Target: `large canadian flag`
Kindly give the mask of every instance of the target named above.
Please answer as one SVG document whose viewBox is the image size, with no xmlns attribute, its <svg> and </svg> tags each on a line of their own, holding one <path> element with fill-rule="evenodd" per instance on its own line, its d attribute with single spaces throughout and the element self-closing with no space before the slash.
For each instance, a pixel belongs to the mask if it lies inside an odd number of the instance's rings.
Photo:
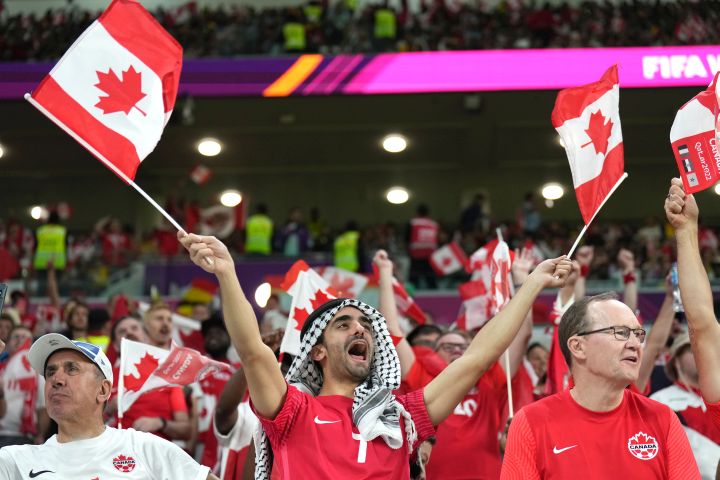
<svg viewBox="0 0 720 480">
<path fill-rule="evenodd" d="M 437 274 L 442 276 L 449 275 L 465 268 L 468 262 L 468 259 L 465 253 L 457 243 L 453 242 L 443 246 L 433 252 L 430 257 L 429 261 L 432 267 Z"/>
<path fill-rule="evenodd" d="M 182 63 L 182 47 L 138 2 L 131 0 L 113 0 L 107 9 L 75 42 L 30 96 L 26 95 L 28 100 L 124 180 L 133 180 L 141 161 L 155 148 L 174 107 Z"/>
<path fill-rule="evenodd" d="M 338 297 L 327 281 L 311 268 L 304 261 L 300 260 L 295 263 L 288 272 L 281 286 L 292 298 L 291 306 L 287 324 L 281 345 L 280 351 L 296 355 L 300 354 L 301 339 L 300 334 L 305 321 L 314 310 L 328 301 Z"/>
<path fill-rule="evenodd" d="M 192 349 L 173 345 L 170 350 L 166 350 L 139 342 L 123 339 L 121 343 L 120 376 L 118 391 L 118 417 L 122 418 L 123 413 L 144 393 L 156 389 L 168 386 L 183 386 L 198 382 L 214 372 L 221 371 L 232 372 L 232 367 L 227 364 L 213 360 Z"/>
<path fill-rule="evenodd" d="M 585 224 L 589 224 L 597 212 L 610 195 L 625 178 L 623 142 L 619 113 L 619 88 L 617 64 L 606 71 L 599 81 L 588 85 L 560 90 L 552 114 L 552 123 L 563 141 L 570 164 L 574 186 L 578 202 Z"/>
<path fill-rule="evenodd" d="M 716 89 L 719 71 L 709 87 L 695 96 L 691 100 L 681 107 L 677 113 L 670 131 L 670 139 L 673 150 L 686 193 L 694 193 L 715 185 L 720 178 L 720 152 L 718 148 L 717 127 L 716 123 L 719 118 L 720 111 Z"/>
</svg>

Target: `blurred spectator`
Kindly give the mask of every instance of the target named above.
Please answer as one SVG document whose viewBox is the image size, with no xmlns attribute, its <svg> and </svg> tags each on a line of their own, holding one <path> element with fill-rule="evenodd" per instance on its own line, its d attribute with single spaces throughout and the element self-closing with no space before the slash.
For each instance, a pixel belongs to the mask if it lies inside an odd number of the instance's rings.
<svg viewBox="0 0 720 480">
<path fill-rule="evenodd" d="M 364 270 L 362 254 L 362 249 L 360 239 L 360 233 L 356 222 L 350 220 L 345 227 L 344 231 L 336 237 L 334 244 L 334 265 L 339 268 L 353 272 Z"/>
<path fill-rule="evenodd" d="M 52 261 L 53 267 L 57 270 L 64 270 L 67 260 L 67 231 L 65 226 L 61 225 L 59 215 L 56 211 L 52 211 L 49 215 L 46 224 L 38 228 L 36 234 L 36 248 L 33 265 L 35 270 L 44 270 L 48 268 L 48 263 Z"/>
<path fill-rule="evenodd" d="M 156 302 L 151 305 L 143 317 L 143 323 L 145 331 L 147 335 L 147 343 L 154 346 L 165 349 L 170 349 L 172 340 L 172 333 L 173 329 L 172 320 L 172 311 L 169 306 L 161 302 Z"/>
<path fill-rule="evenodd" d="M 266 205 L 261 203 L 256 207 L 256 213 L 247 218 L 246 224 L 245 253 L 249 254 L 268 255 L 272 252 L 273 222 L 267 214 L 268 210 Z"/>
<path fill-rule="evenodd" d="M 411 261 L 409 281 L 419 288 L 436 288 L 436 282 L 435 275 L 428 260 L 431 255 L 438 247 L 439 226 L 437 222 L 429 217 L 429 209 L 427 205 L 421 204 L 417 208 L 415 217 L 410 220 L 408 231 L 408 251 Z"/>
<path fill-rule="evenodd" d="M 6 408 L 5 414 L 0 420 L 0 448 L 9 445 L 15 445 L 33 443 L 39 444 L 44 442 L 49 424 L 49 419 L 44 407 L 44 379 L 31 368 L 27 355 L 29 349 L 32 342 L 32 332 L 24 326 L 17 326 L 12 329 L 7 347 L 9 355 L 9 360 L 0 377 L 0 394 L 4 393 Z"/>
<path fill-rule="evenodd" d="M 309 233 L 303 221 L 302 211 L 299 207 L 295 207 L 290 211 L 288 219 L 280 233 L 278 241 L 279 242 L 278 249 L 284 255 L 288 257 L 297 257 L 309 249 Z"/>
</svg>

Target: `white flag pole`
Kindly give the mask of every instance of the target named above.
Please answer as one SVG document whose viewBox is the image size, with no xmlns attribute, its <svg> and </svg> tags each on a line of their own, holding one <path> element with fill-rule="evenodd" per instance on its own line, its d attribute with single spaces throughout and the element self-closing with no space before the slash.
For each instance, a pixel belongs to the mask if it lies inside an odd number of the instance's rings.
<svg viewBox="0 0 720 480">
<path fill-rule="evenodd" d="M 131 186 L 165 217 L 177 230 L 186 233 L 182 227 L 170 216 L 168 212 L 164 209 L 141 188 L 135 182 L 129 178 L 111 162 L 108 160 L 94 148 L 69 128 L 61 121 L 39 103 L 33 99 L 31 95 L 26 93 L 24 97 L 28 102 L 40 111 L 69 135 L 77 141 L 94 155 L 118 176 Z"/>
<path fill-rule="evenodd" d="M 124 361 L 127 357 L 126 356 L 126 344 L 127 340 L 125 338 L 121 339 L 120 354 L 120 361 L 117 398 L 118 416 L 118 428 L 122 430 L 123 409 L 123 405 L 122 401 L 124 393 L 124 380 L 125 370 L 124 365 L 125 365 Z"/>
<path fill-rule="evenodd" d="M 590 220 L 584 227 L 579 234 L 567 255 L 568 258 L 571 258 L 580 241 L 584 235 L 587 230 L 589 226 L 597 215 L 600 210 L 611 196 L 624 180 L 628 177 L 628 173 L 623 173 L 623 174 L 609 192 L 603 201 L 597 209 L 593 215 Z"/>
<path fill-rule="evenodd" d="M 507 389 L 508 401 L 509 415 L 509 419 L 512 419 L 514 415 L 513 400 L 512 387 L 511 383 L 512 379 L 511 377 L 510 366 L 509 349 L 506 349 L 504 353 L 505 367 Z M 508 278 L 510 290 L 510 295 L 513 296 L 514 294 L 514 285 L 511 277 L 511 272 L 508 272 Z M 503 238 L 502 233 L 500 228 L 496 228 L 496 234 L 499 242 L 504 242 Z"/>
</svg>

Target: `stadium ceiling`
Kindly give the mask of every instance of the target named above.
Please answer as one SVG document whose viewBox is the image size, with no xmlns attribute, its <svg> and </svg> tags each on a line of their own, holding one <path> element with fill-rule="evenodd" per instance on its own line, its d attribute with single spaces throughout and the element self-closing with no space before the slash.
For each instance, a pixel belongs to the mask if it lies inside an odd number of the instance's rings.
<svg viewBox="0 0 720 480">
<path fill-rule="evenodd" d="M 351 185 L 377 182 L 379 186 L 401 183 L 418 192 L 411 182 L 427 186 L 426 196 L 455 196 L 444 208 L 452 216 L 464 198 L 460 196 L 477 185 L 497 198 L 506 191 L 515 191 L 513 209 L 523 192 L 536 189 L 541 181 L 557 180 L 571 187 L 572 183 L 566 157 L 549 120 L 557 91 L 526 91 L 518 92 L 267 98 L 181 98 L 156 150 L 140 166 L 136 180 L 158 194 L 177 185 L 186 185 L 190 169 L 199 162 L 208 165 L 219 188 L 227 178 L 245 180 L 245 189 L 259 193 L 270 187 L 284 189 L 300 181 L 315 190 L 313 201 L 322 204 L 334 201 L 319 194 L 323 185 L 342 179 Z M 12 193 L 33 191 L 40 202 L 44 195 L 70 188 L 102 189 L 118 181 L 82 147 L 24 101 L 0 101 L 0 142 L 6 153 L 0 160 L 1 176 L 7 183 L 5 203 L 12 203 Z M 670 88 L 662 89 L 622 89 L 620 104 L 627 170 L 644 195 L 662 195 L 670 176 L 678 174 L 667 136 L 677 109 L 701 89 L 695 88 Z M 395 156 L 380 149 L 381 137 L 393 131 L 405 134 L 411 143 L 406 151 Z M 201 157 L 195 146 L 202 137 L 215 137 L 223 143 L 223 152 L 215 157 Z M 569 202 L 567 215 L 577 217 L 577 207 Z M 632 202 L 632 195 L 618 202 Z M 290 199 L 280 207 L 293 204 Z"/>
</svg>

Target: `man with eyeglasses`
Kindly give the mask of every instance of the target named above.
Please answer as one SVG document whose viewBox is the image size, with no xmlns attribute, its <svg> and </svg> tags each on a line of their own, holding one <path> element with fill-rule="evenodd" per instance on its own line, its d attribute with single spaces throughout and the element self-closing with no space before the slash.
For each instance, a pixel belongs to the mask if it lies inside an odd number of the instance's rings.
<svg viewBox="0 0 720 480">
<path fill-rule="evenodd" d="M 700 475 L 687 438 L 676 415 L 667 407 L 625 388 L 638 378 L 646 334 L 631 309 L 618 300 L 614 293 L 606 293 L 577 301 L 564 313 L 559 326 L 559 341 L 562 352 L 570 368 L 573 382 L 572 388 L 529 405 L 519 411 L 510 427 L 501 476 L 501 480 L 631 478 L 635 480 L 650 479 L 699 479 Z"/>
</svg>

